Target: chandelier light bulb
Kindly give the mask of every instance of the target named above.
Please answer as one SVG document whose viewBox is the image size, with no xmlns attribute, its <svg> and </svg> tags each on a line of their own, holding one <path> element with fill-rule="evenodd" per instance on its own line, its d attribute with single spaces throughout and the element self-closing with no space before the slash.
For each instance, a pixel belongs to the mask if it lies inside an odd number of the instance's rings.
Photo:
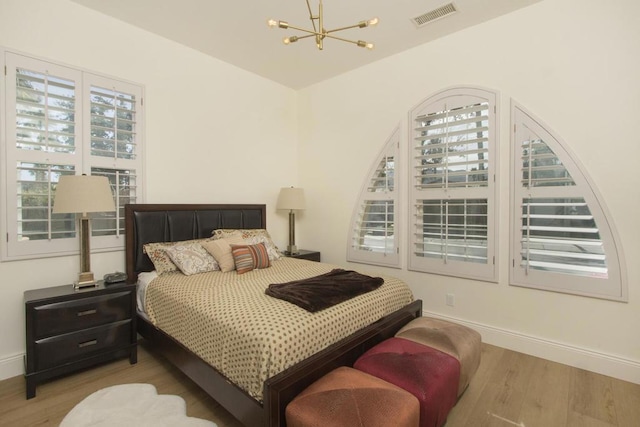
<svg viewBox="0 0 640 427">
<path fill-rule="evenodd" d="M 376 17 L 373 18 L 369 20 L 365 22 L 367 22 L 367 26 L 375 26 L 379 23 L 379 19 Z"/>
<path fill-rule="evenodd" d="M 267 25 L 271 28 L 276 28 L 278 25 L 278 21 L 273 19 L 269 19 L 267 22 Z"/>
<path fill-rule="evenodd" d="M 283 39 L 283 43 L 286 45 L 289 45 L 290 43 L 294 43 L 298 41 L 298 37 L 296 36 L 291 36 Z"/>
</svg>

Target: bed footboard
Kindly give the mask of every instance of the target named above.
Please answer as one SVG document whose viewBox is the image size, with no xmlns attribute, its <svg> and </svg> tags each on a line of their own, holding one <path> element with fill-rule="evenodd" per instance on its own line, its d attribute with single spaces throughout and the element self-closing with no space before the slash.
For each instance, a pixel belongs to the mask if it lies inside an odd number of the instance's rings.
<svg viewBox="0 0 640 427">
<path fill-rule="evenodd" d="M 268 426 L 286 426 L 285 413 L 286 406 L 302 391 L 308 386 L 332 370 L 340 366 L 352 366 L 356 359 L 369 349 L 382 341 L 395 335 L 398 330 L 412 320 L 422 315 L 422 300 L 417 300 L 371 325 L 317 353 L 288 369 L 268 379 L 265 383 L 263 396 L 264 400 L 265 421 L 263 425 Z"/>
</svg>

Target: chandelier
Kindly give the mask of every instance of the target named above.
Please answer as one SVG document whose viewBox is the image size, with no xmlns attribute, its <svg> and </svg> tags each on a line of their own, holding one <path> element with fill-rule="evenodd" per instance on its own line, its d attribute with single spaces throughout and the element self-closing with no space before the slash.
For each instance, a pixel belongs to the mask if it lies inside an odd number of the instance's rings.
<svg viewBox="0 0 640 427">
<path fill-rule="evenodd" d="M 309 13 L 309 18 L 311 21 L 313 29 L 304 29 L 289 24 L 288 22 L 271 19 L 268 20 L 269 27 L 273 28 L 277 27 L 285 29 L 294 29 L 308 34 L 300 36 L 290 36 L 283 39 L 284 44 L 288 45 L 304 38 L 315 37 L 316 44 L 319 50 L 323 50 L 323 42 L 325 38 L 329 38 L 351 43 L 364 48 L 373 49 L 374 45 L 365 41 L 359 40 L 351 40 L 340 37 L 334 35 L 334 33 L 345 30 L 355 28 L 364 28 L 370 26 L 374 26 L 379 22 L 378 18 L 369 19 L 350 26 L 327 30 L 324 27 L 323 7 L 322 0 L 319 0 L 318 14 L 314 15 L 312 11 L 308 0 L 306 0 Z"/>
</svg>

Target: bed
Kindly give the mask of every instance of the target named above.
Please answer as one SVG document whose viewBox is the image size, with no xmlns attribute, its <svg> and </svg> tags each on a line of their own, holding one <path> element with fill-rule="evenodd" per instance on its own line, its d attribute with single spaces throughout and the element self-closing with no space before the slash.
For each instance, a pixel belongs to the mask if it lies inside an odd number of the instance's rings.
<svg viewBox="0 0 640 427">
<path fill-rule="evenodd" d="M 246 426 L 285 426 L 284 411 L 288 403 L 307 386 L 338 366 L 352 365 L 356 358 L 372 346 L 391 336 L 412 319 L 421 315 L 421 302 L 408 300 L 400 307 L 369 324 L 363 326 L 325 347 L 319 348 L 283 369 L 276 358 L 269 362 L 274 365 L 274 374 L 267 369 L 259 379 L 258 391 L 255 384 L 244 384 L 242 378 L 236 378 L 224 363 L 217 364 L 198 345 L 186 344 L 183 334 L 195 329 L 186 322 L 182 332 L 165 325 L 161 328 L 155 325 L 161 323 L 155 314 L 138 313 L 138 331 L 151 345 Z M 136 283 L 140 274 L 154 270 L 153 264 L 143 249 L 145 244 L 153 242 L 174 242 L 208 238 L 218 229 L 266 229 L 266 205 L 199 205 L 137 204 L 125 206 L 127 281 Z M 309 261 L 285 259 L 273 262 L 272 267 L 245 275 L 255 281 L 257 287 L 274 280 L 274 275 L 285 273 L 282 277 L 297 277 L 288 275 L 296 262 L 313 273 L 329 267 Z M 202 282 L 208 273 L 190 276 L 195 288 L 199 287 L 210 293 L 210 284 Z M 265 296 L 251 297 L 270 304 L 290 304 Z M 161 276 L 154 282 L 155 290 L 161 282 L 168 287 L 175 286 L 167 279 L 170 275 Z M 321 316 L 338 315 L 330 311 L 338 308 L 332 308 L 313 315 Z M 226 273 L 231 280 L 241 275 Z M 263 313 L 265 317 L 275 309 L 269 308 Z M 251 308 L 247 315 L 258 310 L 257 306 Z M 232 296 L 216 296 L 216 298 L 236 298 Z M 359 316 L 354 310 L 353 317 L 357 321 Z M 212 342 L 206 342 L 203 347 L 212 346 Z M 174 295 L 181 295 L 183 291 L 174 291 Z M 198 328 L 201 335 L 207 328 Z M 388 285 L 385 278 L 384 289 Z"/>
</svg>

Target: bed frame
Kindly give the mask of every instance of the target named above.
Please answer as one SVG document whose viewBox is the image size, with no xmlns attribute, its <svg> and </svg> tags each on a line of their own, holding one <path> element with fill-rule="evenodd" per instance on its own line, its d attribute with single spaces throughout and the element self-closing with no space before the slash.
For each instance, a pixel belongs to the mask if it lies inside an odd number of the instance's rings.
<svg viewBox="0 0 640 427">
<path fill-rule="evenodd" d="M 138 316 L 138 332 L 158 351 L 234 416 L 246 426 L 285 426 L 285 406 L 306 387 L 338 366 L 351 366 L 360 355 L 381 341 L 394 335 L 402 326 L 422 314 L 422 303 L 418 300 L 319 352 L 265 381 L 263 392 L 263 404 L 256 400 L 230 381 L 215 368 L 205 362 L 181 344 L 146 320 L 143 316 Z M 211 236 L 213 230 L 221 228 L 239 229 L 266 228 L 266 206 L 261 204 L 253 205 L 244 204 L 228 205 L 190 204 L 131 204 L 125 206 L 126 250 L 126 269 L 129 283 L 135 283 L 140 272 L 153 270 L 153 265 L 147 255 L 142 252 L 144 244 L 152 242 L 189 240 Z"/>
</svg>

